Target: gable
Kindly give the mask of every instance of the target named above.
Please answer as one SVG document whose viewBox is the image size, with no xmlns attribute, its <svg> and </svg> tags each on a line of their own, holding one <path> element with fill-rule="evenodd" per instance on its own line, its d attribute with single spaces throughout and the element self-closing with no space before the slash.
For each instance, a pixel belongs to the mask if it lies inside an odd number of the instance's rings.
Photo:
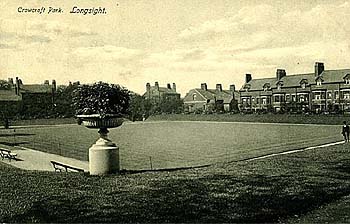
<svg viewBox="0 0 350 224">
<path fill-rule="evenodd" d="M 208 99 L 203 96 L 203 94 L 202 94 L 196 89 L 191 89 L 186 95 L 184 98 L 184 102 L 202 101 L 205 101 L 205 103 Z"/>
</svg>

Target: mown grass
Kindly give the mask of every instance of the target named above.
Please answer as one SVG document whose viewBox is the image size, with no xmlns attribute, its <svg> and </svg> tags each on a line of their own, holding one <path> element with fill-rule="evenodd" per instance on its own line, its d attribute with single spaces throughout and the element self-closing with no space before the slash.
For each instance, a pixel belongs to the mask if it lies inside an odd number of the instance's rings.
<svg viewBox="0 0 350 224">
<path fill-rule="evenodd" d="M 322 216 L 322 221 L 349 222 L 345 215 L 349 213 L 347 207 L 340 204 L 336 213 L 330 213 L 322 212 L 324 207 L 340 202 L 350 196 L 350 144 L 341 145 L 247 162 L 226 163 L 199 169 L 194 169 L 170 172 L 152 172 L 106 176 L 102 177 L 89 176 L 85 174 L 23 171 L 0 164 L 0 198 L 0 222 L 7 222 L 163 222 L 292 222 L 311 222 L 315 220 L 311 213 L 317 213 Z"/>
<path fill-rule="evenodd" d="M 38 119 L 16 120 L 10 120 L 10 126 L 18 126 L 35 125 L 48 125 L 67 124 L 72 124 L 77 123 L 75 118 L 50 118 L 46 119 Z M 0 124 L 2 126 L 3 126 L 3 122 L 1 119 Z"/>
<path fill-rule="evenodd" d="M 163 115 L 155 115 L 148 118 L 147 120 L 156 121 L 160 120 L 177 121 L 215 121 L 238 122 L 251 122 L 274 123 L 283 123 L 306 124 L 324 124 L 341 125 L 344 120 L 350 122 L 350 115 L 338 115 L 312 114 L 308 115 L 304 114 L 165 114 Z"/>
<path fill-rule="evenodd" d="M 296 125 L 255 124 L 200 122 L 141 122 L 137 123 L 126 123 L 115 129 L 110 129 L 109 137 L 120 146 L 121 165 L 122 169 L 151 169 L 151 161 L 153 169 L 196 166 L 231 161 L 235 161 L 278 152 L 323 144 L 342 140 L 341 127 L 336 126 Z M 67 126 L 33 127 L 17 128 L 15 132 L 11 130 L 0 130 L 0 143 L 21 146 L 84 160 L 88 160 L 88 150 L 98 137 L 97 129 L 91 130 L 79 125 L 69 125 Z"/>
</svg>

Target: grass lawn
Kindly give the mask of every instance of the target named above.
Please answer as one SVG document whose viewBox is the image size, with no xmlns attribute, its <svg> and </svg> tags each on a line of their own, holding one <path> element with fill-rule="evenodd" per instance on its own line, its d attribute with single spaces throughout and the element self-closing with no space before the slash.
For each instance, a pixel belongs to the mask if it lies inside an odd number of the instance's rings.
<svg viewBox="0 0 350 224">
<path fill-rule="evenodd" d="M 121 167 L 128 170 L 141 169 L 150 169 L 152 163 L 152 169 L 182 167 L 187 167 L 241 160 L 278 152 L 342 140 L 339 126 L 315 125 L 298 125 L 288 124 L 279 125 L 271 124 L 196 122 L 140 122 L 136 123 L 124 123 L 120 128 L 110 129 L 110 138 L 120 146 Z M 76 125 L 66 125 L 68 126 L 35 127 L 18 128 L 14 130 L 0 130 L 0 143 L 14 144 L 84 160 L 88 160 L 88 149 L 98 138 L 97 130 L 92 130 Z"/>
<path fill-rule="evenodd" d="M 164 115 L 157 115 L 149 117 L 148 120 L 157 121 L 159 120 L 164 121 L 216 121 L 241 122 L 251 122 L 274 123 L 283 123 L 306 124 L 322 124 L 341 125 L 344 121 L 348 121 L 350 124 L 350 115 L 329 115 L 321 114 L 317 115 L 313 114 L 309 115 L 297 114 L 166 114 Z"/>
<path fill-rule="evenodd" d="M 349 202 L 350 188 L 350 144 L 343 144 L 332 147 L 323 148 L 247 162 L 247 161 L 217 164 L 209 167 L 169 172 L 152 172 L 95 177 L 76 173 L 65 173 L 24 171 L 16 169 L 0 163 L 0 198 L 0 222 L 7 222 L 163 222 L 309 222 L 350 222 L 348 214 L 349 205 L 343 206 Z"/>
<path fill-rule="evenodd" d="M 37 119 L 19 120 L 10 120 L 10 126 L 16 126 L 33 125 L 48 125 L 67 124 L 73 124 L 77 123 L 75 118 L 49 118 L 47 119 Z M 0 125 L 3 125 L 2 121 L 0 121 Z"/>
</svg>

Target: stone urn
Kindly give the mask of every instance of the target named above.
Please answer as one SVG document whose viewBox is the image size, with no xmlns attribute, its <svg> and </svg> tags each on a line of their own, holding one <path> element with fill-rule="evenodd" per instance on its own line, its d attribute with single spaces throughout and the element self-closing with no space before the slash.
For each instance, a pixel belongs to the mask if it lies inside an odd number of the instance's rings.
<svg viewBox="0 0 350 224">
<path fill-rule="evenodd" d="M 90 115 L 77 115 L 77 117 L 80 121 L 82 125 L 88 128 L 95 129 L 99 129 L 100 138 L 89 149 L 89 170 L 91 175 L 100 175 L 118 173 L 120 169 L 119 154 L 119 147 L 114 143 L 108 139 L 108 128 L 115 128 L 121 126 L 124 120 L 124 119 L 117 115 L 109 114 L 102 116 L 99 114 L 94 114 Z"/>
</svg>

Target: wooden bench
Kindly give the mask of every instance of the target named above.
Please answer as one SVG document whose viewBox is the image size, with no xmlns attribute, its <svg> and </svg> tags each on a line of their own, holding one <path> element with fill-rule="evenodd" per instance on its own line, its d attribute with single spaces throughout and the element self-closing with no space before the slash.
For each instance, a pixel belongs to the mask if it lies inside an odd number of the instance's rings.
<svg viewBox="0 0 350 224">
<path fill-rule="evenodd" d="M 14 160 L 16 160 L 17 155 L 16 153 L 12 153 L 10 150 L 2 148 L 0 148 L 0 155 L 2 159 L 2 160 L 6 158 L 10 160 L 11 162 L 12 158 Z"/>
<path fill-rule="evenodd" d="M 73 171 L 80 172 L 84 172 L 84 170 L 79 168 L 78 168 L 68 165 L 54 161 L 50 161 L 52 164 L 56 172 L 66 172 Z"/>
</svg>

